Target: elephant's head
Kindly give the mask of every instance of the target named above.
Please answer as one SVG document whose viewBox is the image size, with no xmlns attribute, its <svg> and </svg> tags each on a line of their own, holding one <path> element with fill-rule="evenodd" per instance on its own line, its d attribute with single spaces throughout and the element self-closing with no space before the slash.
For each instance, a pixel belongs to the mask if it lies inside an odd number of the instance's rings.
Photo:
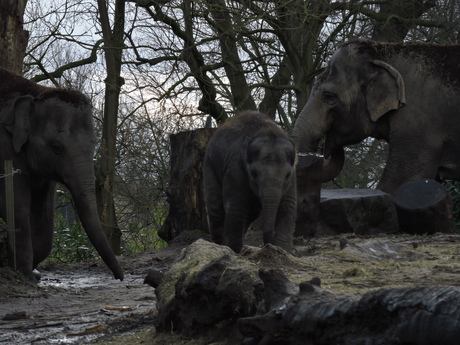
<svg viewBox="0 0 460 345">
<path fill-rule="evenodd" d="M 274 238 L 279 207 L 282 199 L 295 183 L 295 162 L 296 156 L 294 143 L 285 136 L 280 129 L 276 129 L 280 131 L 263 130 L 253 135 L 252 139 L 247 138 L 243 146 L 243 159 L 252 190 L 258 197 L 261 203 L 262 211 L 261 215 L 264 238 L 264 243 L 269 243 L 276 244 Z"/>
<path fill-rule="evenodd" d="M 90 102 L 82 94 L 68 90 L 60 90 L 56 89 L 36 98 L 29 96 L 24 96 L 17 98 L 4 119 L 3 124 L 12 135 L 12 140 L 14 151 L 26 160 L 27 168 L 21 175 L 26 174 L 30 179 L 47 180 L 51 180 L 63 183 L 70 191 L 74 200 L 79 217 L 89 238 L 101 257 L 114 274 L 116 279 L 123 279 L 123 272 L 116 258 L 111 249 L 101 228 L 97 211 L 95 195 L 95 181 L 93 161 L 96 138 L 93 127 Z"/>
<path fill-rule="evenodd" d="M 326 159 L 330 157 L 330 162 L 323 170 L 323 182 L 331 180 L 339 174 L 343 166 L 344 160 L 343 146 L 357 143 L 370 136 L 377 138 L 387 139 L 388 123 L 384 116 L 388 112 L 396 110 L 405 104 L 404 82 L 399 72 L 388 63 L 375 59 L 361 52 L 352 44 L 348 44 L 339 49 L 332 57 L 326 69 L 317 79 L 312 90 L 309 100 L 297 119 L 292 133 L 292 137 L 299 152 L 316 152 L 321 140 L 325 138 L 323 155 Z"/>
</svg>

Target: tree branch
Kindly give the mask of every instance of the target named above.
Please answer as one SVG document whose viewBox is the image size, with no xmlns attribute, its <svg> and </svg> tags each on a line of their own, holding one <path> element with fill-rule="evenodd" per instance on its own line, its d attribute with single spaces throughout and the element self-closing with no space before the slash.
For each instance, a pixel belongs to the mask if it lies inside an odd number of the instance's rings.
<svg viewBox="0 0 460 345">
<path fill-rule="evenodd" d="M 222 122 L 226 120 L 228 116 L 225 110 L 217 101 L 217 92 L 211 80 L 206 74 L 206 66 L 203 58 L 201 54 L 194 43 L 193 39 L 187 32 L 182 30 L 178 22 L 164 13 L 158 3 L 159 2 L 145 1 L 138 1 L 137 3 L 140 7 L 144 2 L 148 5 L 144 7 L 148 14 L 155 20 L 163 22 L 171 28 L 174 34 L 184 42 L 184 49 L 181 56 L 190 68 L 190 72 L 198 83 L 199 87 L 203 94 L 203 96 L 199 103 L 198 109 L 201 111 L 210 115 L 218 122 Z M 149 7 L 149 6 L 154 6 L 155 12 Z"/>
<path fill-rule="evenodd" d="M 84 65 L 93 63 L 97 61 L 97 52 L 100 46 L 104 40 L 100 38 L 95 44 L 91 51 L 91 55 L 87 58 L 72 62 L 64 65 L 52 72 L 47 72 L 45 68 L 42 64 L 38 64 L 38 66 L 43 73 L 44 74 L 37 75 L 30 79 L 36 82 L 47 80 L 51 80 L 55 85 L 59 85 L 58 84 L 55 79 L 62 77 L 63 73 L 68 70 Z"/>
</svg>

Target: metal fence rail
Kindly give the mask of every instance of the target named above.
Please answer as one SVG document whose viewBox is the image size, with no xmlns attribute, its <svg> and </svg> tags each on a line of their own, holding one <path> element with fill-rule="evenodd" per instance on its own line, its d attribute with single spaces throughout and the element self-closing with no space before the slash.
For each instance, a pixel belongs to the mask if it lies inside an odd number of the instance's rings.
<svg viewBox="0 0 460 345">
<path fill-rule="evenodd" d="M 6 209 L 6 219 L 8 235 L 8 257 L 9 265 L 15 269 L 16 269 L 16 263 L 15 240 L 15 228 L 14 205 L 14 191 L 13 176 L 18 173 L 20 173 L 20 169 L 13 170 L 12 160 L 6 160 L 4 163 L 4 174 L 0 176 L 0 178 L 5 178 L 5 187 Z"/>
</svg>

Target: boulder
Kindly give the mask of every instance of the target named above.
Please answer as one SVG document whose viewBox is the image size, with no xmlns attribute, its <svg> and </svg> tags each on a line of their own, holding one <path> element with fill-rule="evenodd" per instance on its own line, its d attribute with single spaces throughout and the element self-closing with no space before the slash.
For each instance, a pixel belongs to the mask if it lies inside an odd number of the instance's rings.
<svg viewBox="0 0 460 345">
<path fill-rule="evenodd" d="M 363 235 L 371 235 L 379 233 L 393 233 L 399 231 L 397 216 L 392 196 L 379 190 L 369 189 L 334 189 L 332 190 L 324 189 L 321 191 L 320 208 L 320 212 L 318 224 L 317 235 L 328 235 L 342 233 L 353 233 Z"/>
</svg>

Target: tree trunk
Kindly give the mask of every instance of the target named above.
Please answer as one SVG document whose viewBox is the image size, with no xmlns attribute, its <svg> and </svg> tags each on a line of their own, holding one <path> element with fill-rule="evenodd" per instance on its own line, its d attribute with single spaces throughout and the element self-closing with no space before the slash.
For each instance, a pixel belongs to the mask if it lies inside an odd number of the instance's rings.
<svg viewBox="0 0 460 345">
<path fill-rule="evenodd" d="M 22 67 L 29 36 L 28 31 L 23 30 L 23 16 L 27 0 L 2 0 L 0 7 L 0 67 L 8 70 L 18 75 L 22 75 Z"/>
<path fill-rule="evenodd" d="M 299 160 L 296 167 L 297 183 L 297 219 L 296 219 L 294 235 L 296 237 L 311 237 L 315 235 L 316 231 L 316 227 L 319 215 L 319 211 L 321 187 L 323 160 L 320 156 L 311 155 L 297 157 Z"/>
<path fill-rule="evenodd" d="M 205 205 L 203 181 L 203 162 L 207 143 L 215 132 L 216 128 L 204 128 L 191 131 L 186 131 L 171 135 L 170 140 L 171 144 L 170 165 L 170 185 L 167 192 L 168 202 L 170 206 L 169 213 L 164 224 L 158 233 L 161 238 L 167 241 L 170 241 L 179 235 L 182 231 L 189 230 L 197 230 L 208 231 L 207 214 Z"/>
<path fill-rule="evenodd" d="M 116 146 L 117 126 L 119 99 L 121 87 L 124 83 L 124 79 L 120 77 L 121 69 L 124 36 L 125 0 L 117 0 L 115 4 L 114 22 L 112 31 L 107 8 L 106 1 L 102 0 L 98 0 L 98 6 L 104 41 L 104 48 L 107 70 L 104 111 L 101 148 L 101 160 L 96 175 L 97 180 L 96 185 L 96 190 L 101 224 L 112 249 L 116 255 L 120 254 L 121 232 L 117 222 L 113 192 L 113 186 L 115 178 Z"/>
<path fill-rule="evenodd" d="M 0 7 L 0 67 L 8 70 L 18 75 L 22 75 L 22 68 L 29 35 L 28 31 L 23 30 L 23 20 L 24 12 L 27 0 L 1 0 Z M 0 267 L 4 267 L 8 265 L 8 256 L 13 258 L 13 253 L 11 248 L 8 244 L 7 232 L 0 231 Z M 0 183 L 5 183 L 4 179 L 0 179 Z M 5 163 L 1 162 L 2 166 Z"/>
<path fill-rule="evenodd" d="M 452 220 L 452 201 L 446 188 L 434 180 L 419 180 L 406 183 L 397 190 L 394 199 L 398 217 L 398 222 L 401 230 L 407 233 L 414 234 L 432 234 L 438 232 L 453 232 L 454 224 Z"/>
<path fill-rule="evenodd" d="M 436 1 L 405 0 L 403 1 L 388 1 L 380 3 L 380 16 L 374 18 L 374 29 L 372 37 L 373 40 L 385 42 L 402 42 L 411 28 L 415 26 L 414 20 L 420 17 L 424 13 L 436 5 Z"/>
<path fill-rule="evenodd" d="M 214 25 L 219 33 L 218 37 L 223 57 L 225 62 L 223 66 L 227 77 L 230 83 L 232 98 L 233 108 L 236 112 L 246 110 L 256 110 L 257 108 L 246 79 L 245 74 L 238 49 L 238 42 L 237 35 L 238 29 L 234 31 L 231 12 L 228 11 L 224 0 L 214 0 L 209 2 L 209 10 L 214 19 Z"/>
</svg>

